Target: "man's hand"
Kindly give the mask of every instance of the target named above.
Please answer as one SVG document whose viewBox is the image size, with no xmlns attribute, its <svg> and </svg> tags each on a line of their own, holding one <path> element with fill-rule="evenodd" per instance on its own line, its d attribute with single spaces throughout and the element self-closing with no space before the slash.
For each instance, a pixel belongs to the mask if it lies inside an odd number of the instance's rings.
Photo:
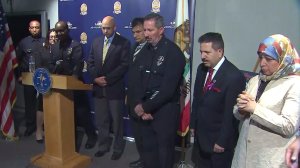
<svg viewBox="0 0 300 168">
<path fill-rule="evenodd" d="M 215 144 L 214 147 L 213 151 L 216 153 L 223 153 L 225 149 L 217 144 Z"/>
<path fill-rule="evenodd" d="M 145 113 L 143 108 L 141 104 L 140 104 L 136 105 L 136 106 L 134 110 L 136 114 L 140 117 Z"/>
<path fill-rule="evenodd" d="M 285 158 L 286 163 L 288 167 L 293 168 L 298 168 L 298 158 L 300 150 L 300 139 L 298 136 L 298 138 L 294 140 L 292 144 L 289 145 L 286 151 Z"/>
<path fill-rule="evenodd" d="M 140 104 L 136 105 L 136 106 L 134 110 L 137 115 L 143 119 L 141 120 L 153 120 L 153 116 L 150 114 L 145 113 L 145 112 L 141 104 Z"/>
<path fill-rule="evenodd" d="M 102 77 L 95 78 L 94 81 L 96 84 L 103 87 L 107 85 L 106 77 L 104 76 L 100 76 Z"/>
<path fill-rule="evenodd" d="M 145 113 L 141 116 L 143 120 L 153 120 L 153 116 L 150 114 Z"/>
</svg>

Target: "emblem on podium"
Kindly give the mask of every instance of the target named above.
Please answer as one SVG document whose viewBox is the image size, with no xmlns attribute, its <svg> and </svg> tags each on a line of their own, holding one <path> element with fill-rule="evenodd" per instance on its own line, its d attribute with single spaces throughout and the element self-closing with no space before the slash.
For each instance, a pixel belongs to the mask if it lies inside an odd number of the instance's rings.
<svg viewBox="0 0 300 168">
<path fill-rule="evenodd" d="M 33 75 L 33 81 L 34 87 L 37 91 L 38 92 L 42 94 L 46 94 L 50 89 L 51 88 L 52 80 L 50 74 L 48 70 L 44 68 L 39 68 L 37 69 L 36 69 Z"/>
</svg>

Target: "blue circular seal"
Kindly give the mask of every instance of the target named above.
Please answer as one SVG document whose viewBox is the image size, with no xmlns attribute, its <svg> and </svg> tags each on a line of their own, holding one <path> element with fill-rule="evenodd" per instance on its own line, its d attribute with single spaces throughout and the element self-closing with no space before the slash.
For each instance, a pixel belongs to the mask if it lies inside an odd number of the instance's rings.
<svg viewBox="0 0 300 168">
<path fill-rule="evenodd" d="M 38 92 L 42 94 L 43 94 L 47 93 L 50 89 L 51 88 L 52 80 L 50 74 L 48 70 L 44 68 L 40 68 L 36 69 L 33 75 L 33 82 L 34 86 L 37 91 Z"/>
</svg>

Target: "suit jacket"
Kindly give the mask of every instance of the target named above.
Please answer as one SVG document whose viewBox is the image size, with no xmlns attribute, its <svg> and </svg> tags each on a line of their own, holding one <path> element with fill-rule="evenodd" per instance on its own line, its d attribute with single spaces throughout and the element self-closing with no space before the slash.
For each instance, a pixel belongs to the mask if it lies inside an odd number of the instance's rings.
<svg viewBox="0 0 300 168">
<path fill-rule="evenodd" d="M 232 113 L 234 104 L 235 105 L 237 96 L 244 90 L 245 86 L 245 79 L 242 73 L 232 63 L 225 59 L 225 60 L 216 73 L 212 80 L 214 84 L 206 93 L 203 93 L 203 88 L 208 68 L 202 64 L 198 66 L 197 74 L 195 82 L 193 103 L 192 107 L 191 126 L 192 129 L 195 129 L 196 139 L 197 140 L 201 150 L 208 153 L 212 153 L 213 151 L 214 144 L 217 144 L 226 149 L 224 150 L 233 150 L 235 146 L 237 140 L 238 134 L 238 122 L 234 117 Z"/>
<path fill-rule="evenodd" d="M 105 76 L 108 83 L 106 87 L 102 87 L 94 83 L 93 88 L 93 95 L 99 98 L 104 97 L 104 96 L 109 99 L 125 99 L 125 93 L 124 76 L 127 71 L 128 67 L 128 63 L 130 54 L 130 42 L 122 36 L 115 34 L 113 39 L 107 52 L 104 63 L 102 65 L 103 46 L 104 40 L 104 36 L 99 37 L 94 40 L 91 46 L 90 53 L 88 60 L 88 71 L 90 74 L 92 81 L 98 77 Z"/>
</svg>

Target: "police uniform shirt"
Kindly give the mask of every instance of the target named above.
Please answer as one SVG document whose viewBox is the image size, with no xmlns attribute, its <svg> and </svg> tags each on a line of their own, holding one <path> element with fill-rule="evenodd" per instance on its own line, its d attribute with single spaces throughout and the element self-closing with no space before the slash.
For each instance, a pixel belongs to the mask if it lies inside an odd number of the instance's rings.
<svg viewBox="0 0 300 168">
<path fill-rule="evenodd" d="M 139 67 L 141 72 L 142 78 L 142 86 L 144 89 L 144 99 L 142 105 L 145 111 L 152 112 L 158 108 L 162 105 L 167 102 L 174 101 L 178 101 L 180 93 L 179 92 L 179 88 L 185 64 L 185 58 L 181 50 L 176 44 L 164 37 L 163 36 L 156 46 L 152 46 L 151 44 L 147 44 L 146 46 L 145 56 L 140 61 Z"/>
<path fill-rule="evenodd" d="M 16 49 L 17 58 L 18 58 L 20 74 L 22 72 L 28 72 L 29 70 L 29 64 L 28 66 L 29 60 L 29 56 L 32 55 L 37 59 L 39 58 L 41 48 L 42 48 L 45 41 L 45 38 L 42 37 L 38 38 L 33 38 L 32 36 L 28 36 L 21 40 L 21 41 Z"/>
<path fill-rule="evenodd" d="M 67 39 L 65 43 L 61 43 L 59 42 L 54 45 L 52 50 L 54 57 L 55 60 L 53 61 L 56 65 L 54 72 L 59 74 L 66 75 L 72 75 L 81 76 L 83 65 L 83 56 L 82 47 L 80 43 L 74 40 L 70 39 Z"/>
</svg>

